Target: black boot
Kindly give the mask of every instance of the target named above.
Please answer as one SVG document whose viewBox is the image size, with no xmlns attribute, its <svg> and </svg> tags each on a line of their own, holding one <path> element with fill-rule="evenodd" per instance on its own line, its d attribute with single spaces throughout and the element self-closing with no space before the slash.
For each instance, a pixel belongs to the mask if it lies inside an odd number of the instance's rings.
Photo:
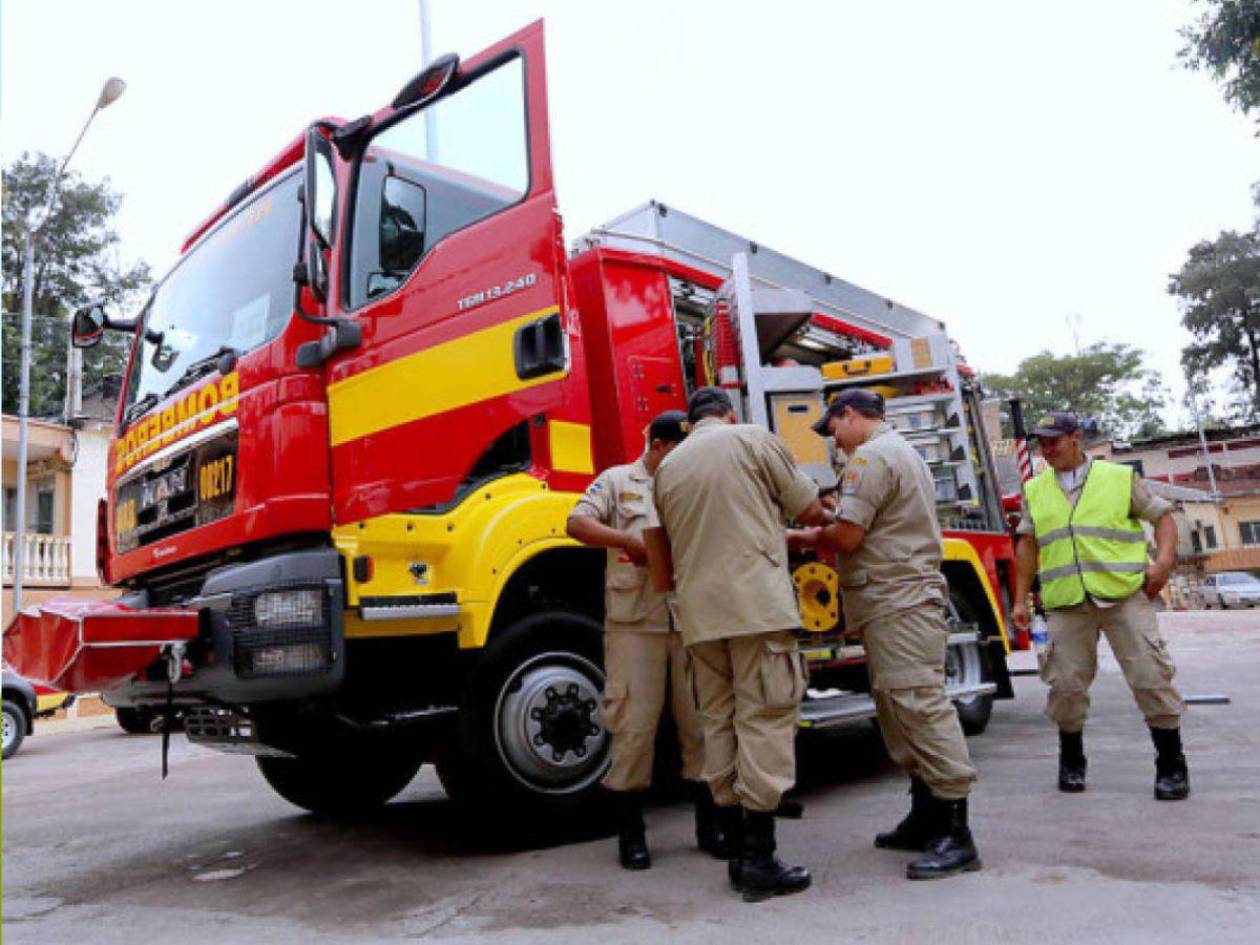
<svg viewBox="0 0 1260 945">
<path fill-rule="evenodd" d="M 1181 800 L 1186 798 L 1190 792 L 1187 764 L 1183 753 L 1179 729 L 1166 729 L 1150 728 L 1151 736 L 1157 751 L 1154 796 L 1157 800 Z"/>
<path fill-rule="evenodd" d="M 730 869 L 731 878 L 737 889 L 741 891 L 746 902 L 757 902 L 779 895 L 793 894 L 808 888 L 812 880 L 808 871 L 802 867 L 785 865 L 774 856 L 776 848 L 774 812 L 757 812 L 745 810 L 744 815 L 744 834 L 741 855 L 737 861 L 732 861 Z"/>
<path fill-rule="evenodd" d="M 933 823 L 936 827 L 934 839 L 929 843 L 925 856 L 911 862 L 907 868 L 907 878 L 914 880 L 943 878 L 959 873 L 979 870 L 982 865 L 968 825 L 967 799 L 943 800 L 932 797 L 931 802 Z"/>
<path fill-rule="evenodd" d="M 1083 732 L 1072 733 L 1059 731 L 1060 747 L 1059 772 L 1058 784 L 1060 791 L 1068 793 L 1078 793 L 1086 790 L 1086 777 L 1087 761 L 1083 751 Z"/>
<path fill-rule="evenodd" d="M 917 777 L 911 777 L 910 789 L 911 801 L 911 810 L 893 830 L 877 834 L 874 843 L 876 848 L 915 851 L 924 851 L 932 837 L 931 820 L 929 812 L 931 808 L 931 794 L 926 784 Z"/>
<path fill-rule="evenodd" d="M 651 861 L 646 841 L 640 794 L 629 792 L 617 792 L 615 799 L 615 814 L 617 823 L 619 860 L 622 867 L 628 870 L 644 870 L 650 868 Z"/>
<path fill-rule="evenodd" d="M 713 800 L 711 792 L 706 783 L 694 783 L 692 787 L 695 816 L 695 831 L 698 848 L 717 859 L 730 860 L 736 851 L 731 847 L 719 809 Z M 739 808 L 731 808 L 737 812 Z M 726 819 L 730 820 L 729 814 Z"/>
</svg>

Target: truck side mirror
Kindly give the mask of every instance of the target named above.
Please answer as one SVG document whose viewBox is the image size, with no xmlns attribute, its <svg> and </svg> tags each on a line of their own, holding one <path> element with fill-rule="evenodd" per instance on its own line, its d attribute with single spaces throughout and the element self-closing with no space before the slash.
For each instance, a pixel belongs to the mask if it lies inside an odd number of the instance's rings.
<svg viewBox="0 0 1260 945">
<path fill-rule="evenodd" d="M 333 169 L 331 143 L 320 131 L 317 125 L 307 129 L 305 152 L 305 201 L 310 229 L 324 250 L 331 247 L 335 237 L 335 220 L 337 205 L 337 187 Z"/>
<path fill-rule="evenodd" d="M 327 298 L 328 278 L 322 252 L 330 249 L 334 242 L 337 207 L 337 187 L 333 167 L 331 142 L 320 132 L 319 126 L 311 126 L 307 132 L 305 150 L 304 202 L 308 230 L 305 257 L 307 283 L 317 299 L 322 302 Z"/>
<path fill-rule="evenodd" d="M 93 347 L 99 343 L 103 335 L 107 321 L 103 307 L 100 303 L 91 303 L 74 312 L 72 318 L 71 335 L 73 347 L 83 349 Z"/>
</svg>

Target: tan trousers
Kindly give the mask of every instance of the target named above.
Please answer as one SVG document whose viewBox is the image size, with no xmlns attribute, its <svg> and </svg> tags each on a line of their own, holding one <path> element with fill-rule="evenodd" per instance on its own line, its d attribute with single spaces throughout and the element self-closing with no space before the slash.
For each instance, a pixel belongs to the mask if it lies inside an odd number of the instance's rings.
<svg viewBox="0 0 1260 945">
<path fill-rule="evenodd" d="M 1050 688 L 1045 713 L 1065 732 L 1080 732 L 1086 724 L 1090 702 L 1088 690 L 1096 675 L 1099 632 L 1104 633 L 1138 705 L 1151 728 L 1177 729 L 1185 705 L 1172 681 L 1175 669 L 1158 628 L 1156 612 L 1142 590 L 1112 607 L 1099 607 L 1088 601 L 1074 607 L 1048 611 L 1049 642 L 1039 661 L 1041 678 Z"/>
<path fill-rule="evenodd" d="M 753 811 L 775 811 L 783 793 L 795 784 L 795 738 L 801 701 L 805 691 L 805 678 L 795 636 L 791 631 L 778 631 L 697 643 L 689 648 L 696 698 L 704 729 L 704 777 L 717 804 L 723 807 L 739 805 Z"/>
<path fill-rule="evenodd" d="M 933 795 L 946 801 L 965 798 L 976 778 L 957 713 L 944 691 L 944 668 L 949 629 L 938 603 L 901 610 L 864 626 L 863 633 L 869 673 L 880 729 L 890 757 L 911 776 L 926 782 Z"/>
<path fill-rule="evenodd" d="M 611 734 L 611 765 L 602 783 L 608 789 L 618 791 L 641 791 L 649 787 L 652 779 L 656 733 L 668 692 L 682 756 L 682 778 L 693 781 L 700 781 L 703 762 L 703 735 L 686 668 L 686 654 L 679 632 L 634 632 L 621 630 L 604 633 L 606 678 L 603 709 L 605 722 Z"/>
</svg>

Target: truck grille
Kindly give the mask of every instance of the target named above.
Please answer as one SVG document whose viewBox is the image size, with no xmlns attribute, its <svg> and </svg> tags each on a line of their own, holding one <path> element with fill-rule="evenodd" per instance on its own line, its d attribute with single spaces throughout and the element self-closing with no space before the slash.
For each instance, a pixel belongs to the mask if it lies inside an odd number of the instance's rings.
<svg viewBox="0 0 1260 945">
<path fill-rule="evenodd" d="M 237 466 L 237 430 L 232 431 L 167 459 L 144 467 L 118 484 L 115 492 L 114 521 L 118 552 L 126 552 L 231 514 L 236 494 Z"/>
</svg>

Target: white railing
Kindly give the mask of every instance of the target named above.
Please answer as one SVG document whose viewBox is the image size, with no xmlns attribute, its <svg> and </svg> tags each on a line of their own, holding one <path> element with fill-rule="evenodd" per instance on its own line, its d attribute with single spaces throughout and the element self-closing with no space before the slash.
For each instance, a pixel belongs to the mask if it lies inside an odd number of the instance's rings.
<svg viewBox="0 0 1260 945">
<path fill-rule="evenodd" d="M 23 583 L 28 586 L 66 586 L 70 585 L 71 561 L 71 540 L 69 536 L 58 536 L 27 532 L 25 536 L 23 571 Z M 6 531 L 3 535 L 3 547 L 0 559 L 0 572 L 4 584 L 11 584 L 13 580 L 16 533 Z"/>
</svg>

